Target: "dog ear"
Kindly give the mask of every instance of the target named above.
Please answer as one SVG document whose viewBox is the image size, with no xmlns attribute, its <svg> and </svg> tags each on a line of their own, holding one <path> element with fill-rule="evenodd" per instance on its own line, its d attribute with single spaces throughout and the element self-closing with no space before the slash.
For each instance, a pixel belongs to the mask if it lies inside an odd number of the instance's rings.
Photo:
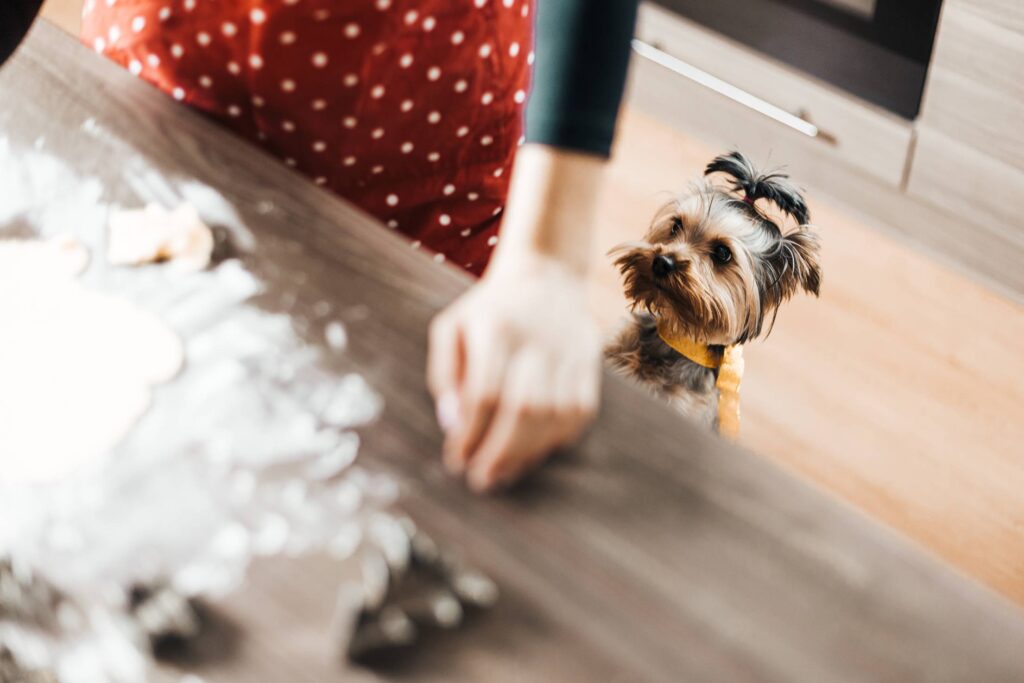
<svg viewBox="0 0 1024 683">
<path fill-rule="evenodd" d="M 786 297 L 791 296 L 798 287 L 811 294 L 818 296 L 820 292 L 822 273 L 820 261 L 820 240 L 806 225 L 802 225 L 796 230 L 782 237 L 781 249 L 783 263 L 781 284 Z"/>
<path fill-rule="evenodd" d="M 779 173 L 761 175 L 744 155 L 736 150 L 727 154 L 718 156 L 707 165 L 704 175 L 709 175 L 716 172 L 726 173 L 733 179 L 732 190 L 743 193 L 745 199 L 751 202 L 762 198 L 774 203 L 784 212 L 790 215 L 801 225 L 808 223 L 810 219 L 809 210 L 800 191 L 787 180 L 789 176 Z"/>
</svg>

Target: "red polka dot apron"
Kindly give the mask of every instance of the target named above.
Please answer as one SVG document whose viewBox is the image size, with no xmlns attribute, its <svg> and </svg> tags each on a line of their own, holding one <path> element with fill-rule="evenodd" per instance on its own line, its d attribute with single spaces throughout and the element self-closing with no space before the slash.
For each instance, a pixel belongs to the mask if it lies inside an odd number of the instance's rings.
<svg viewBox="0 0 1024 683">
<path fill-rule="evenodd" d="M 522 117 L 533 59 L 531 0 L 85 0 L 82 40 L 180 101 L 200 109 L 283 159 L 288 164 L 358 205 L 421 245 L 479 275 L 496 243 L 514 155 L 522 133 Z"/>
</svg>

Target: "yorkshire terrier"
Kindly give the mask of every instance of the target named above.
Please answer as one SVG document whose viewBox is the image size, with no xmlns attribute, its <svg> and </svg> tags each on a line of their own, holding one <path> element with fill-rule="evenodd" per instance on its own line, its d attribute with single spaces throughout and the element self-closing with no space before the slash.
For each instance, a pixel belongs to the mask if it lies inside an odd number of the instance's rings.
<svg viewBox="0 0 1024 683">
<path fill-rule="evenodd" d="M 726 431 L 720 420 L 720 376 L 734 349 L 761 334 L 767 320 L 769 333 L 780 305 L 800 289 L 818 296 L 822 279 L 818 239 L 809 224 L 809 212 L 803 196 L 781 173 L 760 174 L 741 152 L 734 152 L 717 157 L 707 165 L 702 180 L 658 211 L 643 241 L 620 245 L 610 252 L 623 276 L 626 295 L 631 302 L 633 317 L 605 349 L 611 367 L 668 401 L 681 412 L 718 431 Z M 729 178 L 726 187 L 714 182 L 715 173 Z M 783 230 L 790 221 L 796 226 Z"/>
</svg>

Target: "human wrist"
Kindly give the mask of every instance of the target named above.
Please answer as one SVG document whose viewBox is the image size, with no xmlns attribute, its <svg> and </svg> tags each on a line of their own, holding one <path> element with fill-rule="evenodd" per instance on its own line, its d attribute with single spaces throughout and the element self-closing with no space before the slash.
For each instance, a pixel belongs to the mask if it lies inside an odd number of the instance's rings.
<svg viewBox="0 0 1024 683">
<path fill-rule="evenodd" d="M 580 276 L 586 274 L 591 248 L 594 211 L 604 160 L 599 157 L 562 150 L 540 145 L 525 145 L 517 156 L 500 242 L 493 259 L 492 269 L 501 269 L 523 263 L 542 261 L 558 264 Z"/>
</svg>

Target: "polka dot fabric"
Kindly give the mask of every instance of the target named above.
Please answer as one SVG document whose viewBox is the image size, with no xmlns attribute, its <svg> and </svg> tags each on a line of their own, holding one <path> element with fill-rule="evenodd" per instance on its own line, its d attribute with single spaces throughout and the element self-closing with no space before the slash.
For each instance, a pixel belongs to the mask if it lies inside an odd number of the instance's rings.
<svg viewBox="0 0 1024 683">
<path fill-rule="evenodd" d="M 421 245 L 479 275 L 495 246 L 515 151 L 521 141 L 523 112 L 533 59 L 531 0 L 106 0 L 85 0 L 82 41 L 175 98 L 201 110 L 283 159 L 288 164 L 358 205 Z"/>
</svg>

